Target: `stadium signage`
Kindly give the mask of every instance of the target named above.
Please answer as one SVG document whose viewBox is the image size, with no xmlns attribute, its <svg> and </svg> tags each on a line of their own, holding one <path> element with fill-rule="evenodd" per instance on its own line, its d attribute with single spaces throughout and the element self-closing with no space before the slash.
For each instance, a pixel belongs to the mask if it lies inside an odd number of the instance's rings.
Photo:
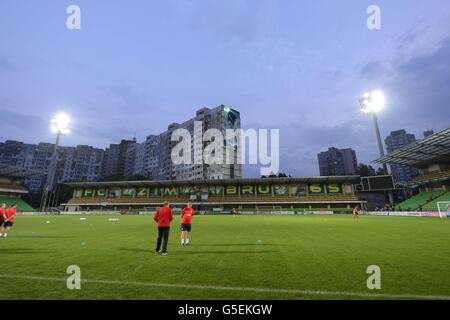
<svg viewBox="0 0 450 320">
<path fill-rule="evenodd" d="M 289 190 L 287 186 L 285 185 L 274 185 L 273 187 L 274 195 L 278 196 L 287 195 L 289 194 Z"/>
<path fill-rule="evenodd" d="M 83 197 L 92 197 L 94 194 L 94 189 L 90 188 L 86 188 L 85 190 L 84 188 Z"/>
<path fill-rule="evenodd" d="M 241 194 L 244 195 L 253 195 L 255 194 L 254 190 L 254 186 L 250 185 L 245 185 L 241 187 Z"/>
<path fill-rule="evenodd" d="M 323 185 L 321 184 L 313 184 L 309 185 L 309 192 L 315 194 L 322 194 L 324 192 Z"/>
<path fill-rule="evenodd" d="M 337 194 L 342 193 L 342 189 L 341 185 L 333 183 L 334 184 L 328 184 L 327 187 L 327 193 L 330 194 Z"/>
<path fill-rule="evenodd" d="M 97 215 L 119 215 L 122 213 L 119 211 L 110 210 L 106 211 L 65 211 L 61 211 L 60 215 L 91 215 L 94 213 Z M 154 212 L 151 213 L 154 214 Z"/>
<path fill-rule="evenodd" d="M 414 216 L 418 217 L 422 216 L 422 213 L 420 212 L 410 212 L 409 211 L 408 216 Z"/>
<path fill-rule="evenodd" d="M 438 212 L 424 212 L 423 211 L 422 216 L 427 217 L 440 217 Z"/>
<path fill-rule="evenodd" d="M 122 188 L 118 187 L 104 188 L 84 188 L 75 194 L 84 198 L 133 198 L 162 197 L 171 197 L 197 195 L 222 196 L 241 196 L 265 195 L 269 196 L 273 194 L 275 196 L 299 196 L 314 195 L 323 195 L 326 193 L 331 195 L 343 193 L 342 185 L 334 183 L 326 184 L 315 183 L 308 185 L 288 185 L 282 184 L 278 185 L 258 184 L 253 185 L 249 184 L 241 185 L 210 186 L 200 187 L 177 187 L 173 186 L 163 187 L 137 187 L 133 188 L 127 187 Z"/>
<path fill-rule="evenodd" d="M 269 185 L 258 185 L 257 187 L 257 191 L 258 195 L 270 195 L 271 193 L 271 186 Z"/>
<path fill-rule="evenodd" d="M 366 212 L 367 215 L 382 216 L 391 216 L 412 217 L 439 217 L 439 213 L 437 212 L 428 212 L 408 211 L 400 211 L 402 212 L 395 211 L 389 211 L 391 212 L 385 211 L 370 211 Z"/>
<path fill-rule="evenodd" d="M 295 211 L 289 210 L 272 210 L 274 211 L 269 211 L 270 214 L 277 215 L 294 215 L 295 213 Z"/>
<path fill-rule="evenodd" d="M 106 189 L 104 188 L 99 188 L 101 189 L 96 189 L 95 193 L 95 197 L 99 197 L 102 198 L 106 197 Z"/>
<path fill-rule="evenodd" d="M 239 191 L 238 192 L 238 187 L 236 186 L 226 186 L 225 191 L 225 195 L 238 195 Z"/>
<path fill-rule="evenodd" d="M 387 215 L 392 216 L 406 216 L 408 215 L 407 212 L 387 212 Z"/>
<path fill-rule="evenodd" d="M 147 197 L 149 193 L 149 188 L 141 187 L 139 188 L 137 188 L 136 196 L 139 197 Z"/>
<path fill-rule="evenodd" d="M 313 214 L 318 215 L 332 215 L 335 213 L 332 211 L 313 211 Z"/>
<path fill-rule="evenodd" d="M 388 214 L 388 212 L 382 211 L 375 211 L 371 212 L 366 212 L 367 215 L 382 216 L 387 216 Z"/>
</svg>

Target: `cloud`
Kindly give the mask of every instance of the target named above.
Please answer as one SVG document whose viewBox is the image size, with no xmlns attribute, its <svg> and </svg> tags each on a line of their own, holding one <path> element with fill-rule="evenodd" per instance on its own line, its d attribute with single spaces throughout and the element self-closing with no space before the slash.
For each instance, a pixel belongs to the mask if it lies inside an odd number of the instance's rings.
<svg viewBox="0 0 450 320">
<path fill-rule="evenodd" d="M 255 124 L 255 126 L 248 126 L 245 128 L 278 128 L 280 131 L 280 171 L 295 176 L 306 176 L 319 175 L 319 170 L 317 154 L 333 146 L 339 148 L 352 148 L 356 151 L 357 157 L 359 162 L 368 163 L 377 158 L 378 154 L 374 130 L 369 119 L 367 119 L 367 123 L 363 122 L 359 119 L 351 119 L 341 124 L 328 126 L 313 125 L 303 121 L 285 123 L 268 125 Z M 259 165 L 244 165 L 244 171 L 246 176 L 255 177 L 259 176 Z"/>
<path fill-rule="evenodd" d="M 118 97 L 124 100 L 124 101 L 128 101 L 132 100 L 134 92 L 132 87 L 125 85 L 110 85 L 102 87 L 106 92 Z"/>
<path fill-rule="evenodd" d="M 418 42 L 420 42 L 423 37 L 424 37 L 425 33 L 431 29 L 429 25 L 424 24 L 423 20 L 422 22 L 417 23 L 411 28 L 407 30 L 399 36 L 397 37 L 396 41 L 398 45 L 397 46 L 397 50 L 403 50 L 416 46 Z"/>
<path fill-rule="evenodd" d="M 190 2 L 186 3 L 182 6 L 177 2 L 176 4 L 177 10 L 182 10 L 182 17 L 188 17 L 188 27 L 194 32 L 206 32 L 211 36 L 215 38 L 219 38 L 226 42 L 248 43 L 252 41 L 258 36 L 259 32 L 257 17 L 265 5 L 261 4 L 257 7 L 244 1 L 231 2 L 211 1 L 206 3 L 202 2 Z"/>
<path fill-rule="evenodd" d="M 414 76 L 416 80 L 422 82 L 432 80 L 439 80 L 442 75 L 449 76 L 450 66 L 450 37 L 440 42 L 438 46 L 432 52 L 418 55 L 406 61 L 400 62 L 397 66 L 397 70 L 401 76 Z"/>
<path fill-rule="evenodd" d="M 358 71 L 359 75 L 365 78 L 381 77 L 387 73 L 387 70 L 385 65 L 382 61 L 376 60 L 372 60 L 367 63 L 366 63 L 359 67 Z"/>
<path fill-rule="evenodd" d="M 438 132 L 450 126 L 450 92 L 449 88 L 450 80 L 450 37 L 442 39 L 429 50 L 424 52 L 420 45 L 409 43 L 411 49 L 407 52 L 400 50 L 389 60 L 374 60 L 357 67 L 358 75 L 363 76 L 367 79 L 368 87 L 373 85 L 384 90 L 387 100 L 386 108 L 380 115 L 380 124 L 383 138 L 392 131 L 402 129 L 414 134 L 420 140 L 424 131 L 429 128 Z M 403 41 L 422 41 L 417 32 L 410 31 L 402 36 Z M 360 136 L 363 132 L 354 132 L 355 141 L 349 141 L 351 147 L 361 145 Z M 370 129 L 367 133 L 371 139 L 373 134 Z M 375 158 L 363 156 L 370 161 Z M 372 145 L 371 141 L 367 141 L 368 145 Z M 361 153 L 357 151 L 358 159 Z M 372 153 L 376 158 L 376 153 Z"/>
<path fill-rule="evenodd" d="M 48 124 L 42 118 L 32 115 L 27 115 L 12 111 L 9 110 L 3 107 L 0 111 L 1 115 L 1 122 L 0 139 L 5 140 L 26 140 L 30 137 L 39 137 L 42 132 L 42 128 L 47 128 Z"/>
<path fill-rule="evenodd" d="M 399 115 L 398 119 L 400 123 L 423 127 L 425 125 L 430 125 L 436 129 L 442 129 L 447 127 L 450 123 L 450 90 L 449 86 L 450 82 L 450 37 L 440 42 L 436 48 L 428 53 L 423 53 L 397 63 L 394 67 L 393 73 L 393 77 L 388 83 L 391 92 Z"/>
<path fill-rule="evenodd" d="M 333 68 L 325 71 L 325 74 L 333 78 L 337 78 L 343 75 L 343 70 L 337 68 Z"/>
<path fill-rule="evenodd" d="M 18 71 L 18 67 L 9 59 L 4 55 L 0 53 L 0 69 L 11 72 L 15 72 Z"/>
<path fill-rule="evenodd" d="M 47 120 L 34 115 L 27 115 L 5 109 L 0 109 L 1 117 L 0 141 L 11 140 L 16 140 L 28 143 L 53 142 L 55 138 L 49 129 L 49 124 Z M 96 126 L 92 124 L 84 122 L 72 123 L 70 134 L 64 137 L 61 143 L 66 146 L 72 146 L 84 144 L 105 149 L 111 143 L 116 143 L 123 139 L 132 137 L 134 128 L 128 127 L 126 123 L 109 123 L 105 125 L 100 125 Z"/>
</svg>

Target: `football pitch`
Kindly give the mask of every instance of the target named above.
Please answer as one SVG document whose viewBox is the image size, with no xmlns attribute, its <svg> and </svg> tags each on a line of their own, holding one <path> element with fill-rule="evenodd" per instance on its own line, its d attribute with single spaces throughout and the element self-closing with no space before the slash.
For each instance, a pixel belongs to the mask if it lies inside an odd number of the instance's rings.
<svg viewBox="0 0 450 320">
<path fill-rule="evenodd" d="M 155 253 L 156 225 L 150 216 L 112 216 L 92 215 L 81 221 L 79 216 L 19 216 L 8 238 L 0 238 L 1 299 L 277 299 L 450 299 L 450 221 L 431 218 L 380 217 L 363 216 L 357 221 L 351 216 L 224 216 L 195 216 L 193 223 L 191 245 L 187 247 L 180 246 L 180 218 L 176 217 L 172 225 L 167 257 Z M 66 268 L 75 264 L 81 268 L 81 290 L 68 290 Z M 381 290 L 367 289 L 367 266 L 376 265 L 381 268 Z"/>
</svg>

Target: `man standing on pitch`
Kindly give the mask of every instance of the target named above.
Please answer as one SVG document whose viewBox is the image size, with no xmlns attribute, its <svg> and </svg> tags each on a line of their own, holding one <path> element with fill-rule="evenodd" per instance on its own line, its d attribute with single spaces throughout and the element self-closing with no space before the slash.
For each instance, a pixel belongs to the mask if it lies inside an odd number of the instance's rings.
<svg viewBox="0 0 450 320">
<path fill-rule="evenodd" d="M 10 208 L 6 210 L 2 211 L 3 219 L 3 224 L 0 230 L 0 233 L 2 237 L 6 238 L 8 234 L 8 233 L 13 225 L 15 216 L 16 214 L 16 204 L 12 204 Z"/>
<path fill-rule="evenodd" d="M 192 218 L 195 213 L 191 202 L 187 202 L 187 207 L 183 208 L 181 215 L 182 220 L 181 231 L 181 243 L 184 247 L 184 244 L 189 245 L 191 230 Z"/>
<path fill-rule="evenodd" d="M 6 215 L 6 204 L 2 203 L 0 203 L 0 237 L 4 236 L 3 235 L 3 233 L 1 231 L 2 227 L 3 229 L 3 225 Z"/>
<path fill-rule="evenodd" d="M 154 220 L 158 223 L 158 234 L 156 250 L 157 254 L 161 252 L 164 257 L 167 253 L 167 248 L 170 228 L 170 224 L 173 219 L 173 211 L 169 206 L 169 202 L 165 201 L 163 206 L 158 209 L 154 216 Z M 162 242 L 162 252 L 160 251 L 161 247 Z"/>
<path fill-rule="evenodd" d="M 358 219 L 358 210 L 359 210 L 358 206 L 355 206 L 354 211 L 353 209 L 354 219 Z"/>
</svg>

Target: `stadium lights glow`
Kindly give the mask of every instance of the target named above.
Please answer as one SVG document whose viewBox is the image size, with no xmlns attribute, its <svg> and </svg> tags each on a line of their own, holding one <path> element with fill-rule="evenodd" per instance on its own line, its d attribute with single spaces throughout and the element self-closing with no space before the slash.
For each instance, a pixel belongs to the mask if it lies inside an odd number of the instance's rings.
<svg viewBox="0 0 450 320">
<path fill-rule="evenodd" d="M 63 113 L 59 113 L 52 119 L 51 124 L 51 129 L 53 133 L 61 134 L 65 135 L 69 133 L 70 132 L 69 125 L 70 124 L 70 120 L 69 116 Z"/>
<path fill-rule="evenodd" d="M 381 91 L 377 90 L 376 90 L 369 93 L 365 93 L 361 99 L 360 100 L 361 110 L 365 113 L 375 113 L 379 112 L 384 108 L 385 104 L 385 99 L 384 95 Z"/>
</svg>

